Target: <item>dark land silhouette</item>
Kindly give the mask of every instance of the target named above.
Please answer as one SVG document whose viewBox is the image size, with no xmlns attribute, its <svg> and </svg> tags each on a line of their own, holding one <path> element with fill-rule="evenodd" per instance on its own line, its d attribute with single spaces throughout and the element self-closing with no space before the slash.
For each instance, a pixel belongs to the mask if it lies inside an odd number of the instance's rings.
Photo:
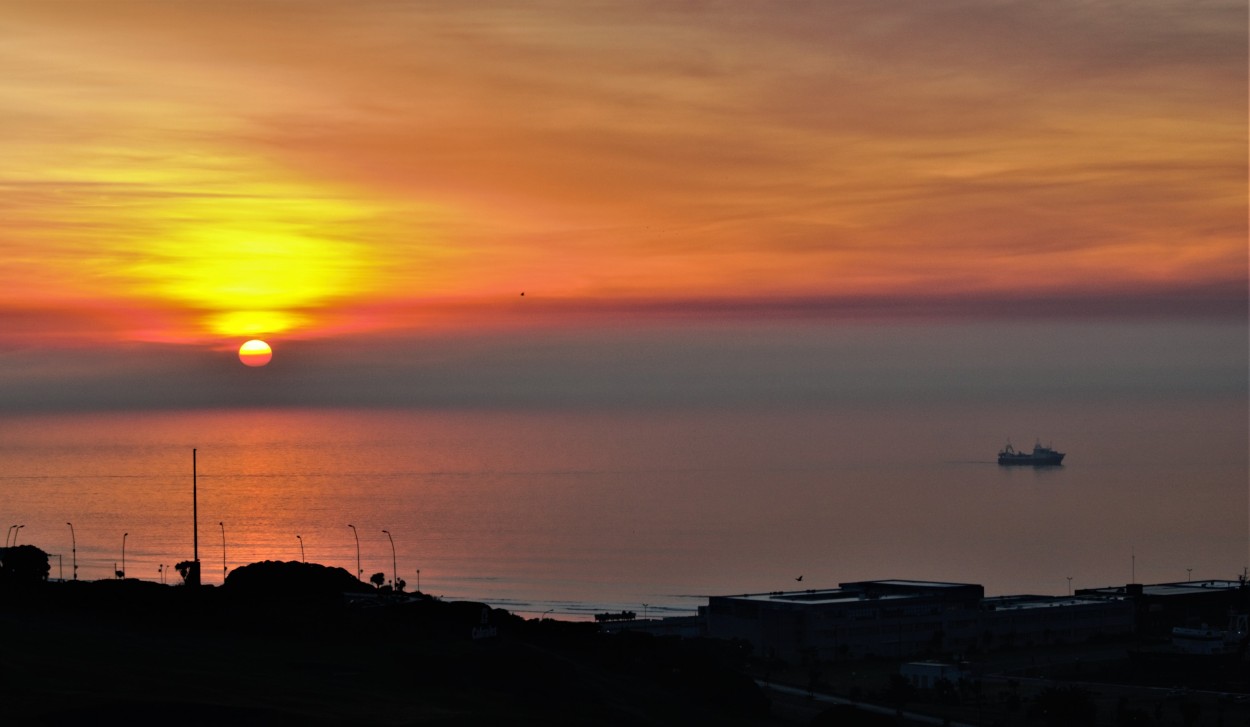
<svg viewBox="0 0 1250 727">
<path fill-rule="evenodd" d="M 482 604 L 380 592 L 342 569 L 297 562 L 262 562 L 232 570 L 223 586 L 173 586 L 135 580 L 49 582 L 38 569 L 9 555 L 0 581 L 0 723 L 60 725 L 91 723 L 214 725 L 599 724 L 760 724 L 768 722 L 768 699 L 740 669 L 746 657 L 734 643 L 665 639 L 635 633 L 601 639 L 594 624 L 522 618 Z"/>
<path fill-rule="evenodd" d="M 476 602 L 457 602 L 373 587 L 340 568 L 300 562 L 262 562 L 236 568 L 221 586 L 167 585 L 139 580 L 49 581 L 47 554 L 30 545 L 0 550 L 0 724 L 49 725 L 108 723 L 135 725 L 586 725 L 919 725 L 913 715 L 930 715 L 960 725 L 1250 725 L 1250 671 L 1245 660 L 1125 660 L 1126 642 L 1105 640 L 1009 650 L 978 655 L 986 677 L 939 683 L 920 690 L 900 675 L 898 660 L 783 661 L 754 655 L 748 642 L 652 635 L 645 624 L 605 634 L 598 623 L 529 619 Z M 780 686 L 763 689 L 756 679 Z"/>
</svg>

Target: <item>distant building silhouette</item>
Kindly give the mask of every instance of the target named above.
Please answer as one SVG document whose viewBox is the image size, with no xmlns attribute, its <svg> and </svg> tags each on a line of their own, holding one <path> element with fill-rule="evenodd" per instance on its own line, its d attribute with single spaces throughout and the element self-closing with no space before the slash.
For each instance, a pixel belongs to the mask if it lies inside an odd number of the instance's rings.
<svg viewBox="0 0 1250 727">
<path fill-rule="evenodd" d="M 794 661 L 806 656 L 827 660 L 873 656 L 905 658 L 921 655 L 1018 645 L 1084 640 L 1096 634 L 1129 633 L 1133 628 L 1133 605 L 1125 599 L 1025 596 L 986 598 L 981 585 L 907 580 L 884 580 L 845 583 L 834 589 L 781 592 L 712 597 L 706 609 L 707 632 L 710 637 L 743 639 L 753 644 L 757 653 Z"/>
<path fill-rule="evenodd" d="M 811 657 L 827 660 L 873 656 L 902 658 L 1085 641 L 1095 637 L 1136 634 L 1158 636 L 1169 634 L 1172 628 L 1226 623 L 1230 610 L 1244 613 L 1250 606 L 1250 594 L 1242 581 L 1219 581 L 1125 586 L 1078 590 L 1074 596 L 1023 595 L 986 597 L 981 585 L 907 580 L 848 582 L 831 589 L 749 594 L 711 597 L 703 610 L 708 637 L 747 640 L 759 654 L 795 661 Z"/>
</svg>

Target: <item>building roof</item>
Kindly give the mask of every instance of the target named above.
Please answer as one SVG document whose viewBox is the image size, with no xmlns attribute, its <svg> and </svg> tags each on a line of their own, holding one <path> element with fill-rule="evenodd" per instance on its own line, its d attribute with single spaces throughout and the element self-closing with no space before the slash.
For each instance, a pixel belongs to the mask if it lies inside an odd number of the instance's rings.
<svg viewBox="0 0 1250 727">
<path fill-rule="evenodd" d="M 1235 580 L 1212 579 L 1208 580 L 1140 585 L 1142 595 L 1159 597 L 1185 595 L 1236 590 L 1244 585 L 1239 581 Z M 1103 595 L 1123 595 L 1131 591 L 1130 586 L 1107 586 L 1097 588 L 1081 589 L 1078 594 Z"/>
<path fill-rule="evenodd" d="M 899 587 L 924 588 L 965 588 L 976 584 L 902 579 L 887 579 L 885 580 L 866 581 L 840 584 L 844 587 L 866 585 L 879 585 Z"/>
<path fill-rule="evenodd" d="M 868 600 L 865 594 L 860 591 L 850 591 L 837 588 L 829 589 L 783 592 L 779 591 L 774 592 L 719 596 L 726 599 L 769 602 L 788 601 L 792 602 L 817 603 L 850 602 L 864 600 Z M 901 598 L 901 595 L 886 596 L 886 598 Z"/>
<path fill-rule="evenodd" d="M 1150 595 L 1179 595 L 1214 591 L 1235 590 L 1241 586 L 1240 582 L 1228 580 L 1208 580 L 1204 581 L 1197 581 L 1157 584 L 1144 586 L 1143 593 Z"/>
<path fill-rule="evenodd" d="M 1000 611 L 1038 609 L 1102 604 L 1108 601 L 1106 596 L 1093 597 L 1073 596 L 1059 597 L 1047 596 L 1019 595 L 1017 596 L 1004 596 L 990 597 L 983 599 L 982 604 L 988 609 Z"/>
<path fill-rule="evenodd" d="M 840 584 L 838 588 L 814 589 L 720 596 L 719 598 L 773 603 L 786 602 L 809 604 L 821 604 L 848 603 L 866 601 L 893 601 L 910 599 L 927 592 L 961 589 L 981 589 L 979 585 L 969 584 L 898 579 L 854 582 Z"/>
</svg>

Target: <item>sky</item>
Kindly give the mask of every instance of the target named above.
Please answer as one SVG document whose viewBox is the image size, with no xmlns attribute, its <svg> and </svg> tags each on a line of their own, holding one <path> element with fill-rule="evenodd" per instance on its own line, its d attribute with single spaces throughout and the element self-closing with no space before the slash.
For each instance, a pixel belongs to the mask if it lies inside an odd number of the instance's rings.
<svg viewBox="0 0 1250 727">
<path fill-rule="evenodd" d="M 248 337 L 271 341 L 277 364 L 292 350 L 380 357 L 432 342 L 460 341 L 459 367 L 480 339 L 525 359 L 520 333 L 536 330 L 576 348 L 577 330 L 597 333 L 656 323 L 767 328 L 777 320 L 1167 319 L 1245 321 L 1247 301 L 1247 6 L 1239 0 L 839 2 L 408 2 L 401 0 L 258 0 L 208 3 L 111 0 L 0 1 L 0 383 L 76 379 L 113 367 L 181 366 L 203 352 L 231 354 Z"/>
</svg>

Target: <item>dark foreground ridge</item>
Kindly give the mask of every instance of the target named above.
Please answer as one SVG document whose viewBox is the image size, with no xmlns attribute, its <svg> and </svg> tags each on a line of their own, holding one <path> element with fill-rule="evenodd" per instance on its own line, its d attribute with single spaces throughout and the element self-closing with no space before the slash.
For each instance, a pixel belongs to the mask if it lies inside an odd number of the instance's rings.
<svg viewBox="0 0 1250 727">
<path fill-rule="evenodd" d="M 1081 590 L 1069 597 L 983 597 L 980 585 L 897 580 L 846 583 L 834 589 L 713 597 L 699 617 L 637 620 L 635 613 L 608 614 L 601 624 L 523 618 L 481 603 L 448 601 L 364 584 L 343 569 L 298 562 L 261 562 L 234 570 L 221 587 L 172 586 L 127 579 L 90 582 L 49 581 L 47 555 L 31 545 L 0 550 L 0 725 L 497 725 L 986 725 L 1250 725 L 1249 586 L 1244 579 Z M 1210 625 L 1227 617 L 1228 629 Z"/>
<path fill-rule="evenodd" d="M 682 640 L 635 633 L 604 636 L 594 624 L 524 619 L 477 602 L 446 602 L 419 594 L 380 593 L 342 569 L 295 562 L 263 562 L 233 570 L 224 586 L 192 588 L 132 580 L 64 582 L 7 578 L 0 582 L 0 723 L 63 726 L 87 723 L 217 725 L 768 724 L 769 704 L 761 689 L 739 669 L 746 655 L 733 643 L 702 639 Z"/>
</svg>

